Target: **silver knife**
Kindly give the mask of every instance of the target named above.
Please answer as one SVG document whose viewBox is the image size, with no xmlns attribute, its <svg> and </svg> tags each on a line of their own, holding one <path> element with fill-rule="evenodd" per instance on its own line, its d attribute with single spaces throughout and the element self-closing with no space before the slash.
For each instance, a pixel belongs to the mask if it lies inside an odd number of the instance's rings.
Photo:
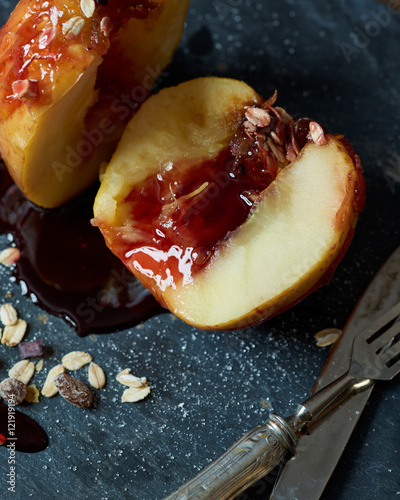
<svg viewBox="0 0 400 500">
<path fill-rule="evenodd" d="M 324 420 L 317 423 L 310 434 L 301 437 L 297 446 L 295 457 L 288 461 L 282 469 L 271 496 L 271 500 L 316 500 L 320 498 L 329 479 L 335 468 L 372 391 L 372 387 L 345 402 Z M 342 336 L 333 346 L 324 364 L 310 395 L 314 393 L 328 384 L 347 369 L 349 361 L 352 344 L 355 334 L 365 327 L 394 305 L 400 301 L 400 248 L 398 248 L 375 276 L 373 280 L 361 298 L 345 326 Z"/>
</svg>

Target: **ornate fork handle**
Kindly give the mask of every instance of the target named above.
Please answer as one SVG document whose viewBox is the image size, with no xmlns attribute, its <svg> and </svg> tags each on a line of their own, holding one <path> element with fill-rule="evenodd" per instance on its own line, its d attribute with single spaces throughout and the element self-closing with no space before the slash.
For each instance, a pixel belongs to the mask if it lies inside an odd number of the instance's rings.
<svg viewBox="0 0 400 500">
<path fill-rule="evenodd" d="M 271 413 L 268 422 L 248 432 L 234 444 L 221 456 L 204 469 L 194 478 L 163 500 L 227 500 L 235 498 L 249 486 L 273 470 L 282 460 L 288 452 L 294 454 L 298 439 L 310 423 L 316 420 L 327 410 L 331 410 L 345 398 L 364 390 L 374 382 L 370 379 L 356 378 L 348 372 L 318 392 L 302 404 L 298 405 L 296 410 L 287 420 Z"/>
<path fill-rule="evenodd" d="M 195 477 L 163 500 L 198 500 L 208 498 L 214 500 L 225 500 L 233 498 L 242 492 L 251 484 L 257 481 L 276 467 L 289 451 L 293 455 L 297 439 L 292 429 L 285 420 L 271 413 L 269 420 L 264 424 L 248 432 L 234 444 L 220 457 L 204 469 Z"/>
</svg>

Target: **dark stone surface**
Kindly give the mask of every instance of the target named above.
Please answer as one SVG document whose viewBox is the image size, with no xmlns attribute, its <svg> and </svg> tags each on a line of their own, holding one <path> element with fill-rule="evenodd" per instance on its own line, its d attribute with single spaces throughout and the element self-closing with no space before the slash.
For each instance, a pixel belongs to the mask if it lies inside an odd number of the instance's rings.
<svg viewBox="0 0 400 500">
<path fill-rule="evenodd" d="M 333 326 L 341 327 L 375 272 L 400 243 L 400 92 L 399 49 L 400 15 L 371 0 L 351 0 L 346 2 L 225 0 L 208 2 L 192 0 L 185 33 L 164 85 L 206 75 L 222 75 L 245 80 L 267 98 L 276 87 L 279 92 L 278 103 L 296 116 L 309 115 L 327 126 L 329 130 L 346 134 L 361 157 L 367 184 L 367 203 L 351 246 L 330 284 L 287 312 L 261 326 L 234 333 L 201 332 L 167 315 L 153 318 L 141 326 L 111 335 L 98 335 L 80 339 L 62 320 L 50 317 L 44 325 L 39 320 L 40 312 L 17 284 L 10 282 L 8 269 L 0 269 L 0 301 L 9 289 L 14 293 L 12 301 L 30 325 L 26 340 L 45 339 L 45 370 L 35 375 L 34 382 L 41 387 L 47 370 L 66 353 L 76 349 L 89 351 L 108 374 L 107 388 L 98 392 L 98 407 L 88 410 L 75 409 L 59 397 L 24 406 L 20 409 L 39 422 L 49 434 L 50 445 L 45 451 L 34 455 L 17 454 L 17 495 L 7 494 L 7 449 L 0 450 L 0 481 L 2 498 L 158 500 L 194 475 L 246 431 L 266 419 L 270 409 L 285 415 L 307 394 L 328 351 L 314 346 L 313 335 L 320 329 Z M 397 381 L 378 385 L 323 496 L 324 500 L 393 499 L 400 495 L 399 465 L 400 387 Z M 137 405 L 120 404 L 121 388 L 114 378 L 119 370 L 127 367 L 140 376 L 146 375 L 153 389 L 150 397 Z M 19 350 L 0 348 L 0 378 L 5 378 L 8 369 L 19 359 Z M 267 478 L 241 497 L 251 500 L 268 499 L 273 483 Z M 1 22 L 7 18 L 13 3 L 1 0 Z M 5 236 L 0 238 L 0 248 L 8 243 Z M 84 369 L 77 375 L 85 380 Z"/>
</svg>

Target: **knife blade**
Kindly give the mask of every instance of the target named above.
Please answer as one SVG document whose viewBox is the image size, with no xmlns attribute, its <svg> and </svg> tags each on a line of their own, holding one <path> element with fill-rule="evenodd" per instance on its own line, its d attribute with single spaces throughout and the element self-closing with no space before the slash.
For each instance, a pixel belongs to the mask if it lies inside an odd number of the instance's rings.
<svg viewBox="0 0 400 500">
<path fill-rule="evenodd" d="M 337 410 L 315 425 L 310 434 L 301 437 L 298 444 L 295 457 L 289 460 L 282 468 L 269 500 L 316 500 L 320 498 L 327 483 L 337 464 L 367 402 L 373 387 L 344 402 Z M 400 301 L 400 246 L 391 256 L 377 273 L 357 304 L 346 324 L 339 340 L 333 345 L 316 381 L 309 395 L 311 395 L 331 382 L 347 370 L 353 341 L 356 333 L 367 326 L 387 310 Z"/>
</svg>

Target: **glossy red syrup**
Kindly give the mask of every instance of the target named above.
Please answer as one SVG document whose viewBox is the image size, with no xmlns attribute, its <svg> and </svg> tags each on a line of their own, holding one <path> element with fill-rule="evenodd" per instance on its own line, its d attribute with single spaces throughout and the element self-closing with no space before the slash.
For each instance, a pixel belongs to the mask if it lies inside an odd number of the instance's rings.
<svg viewBox="0 0 400 500">
<path fill-rule="evenodd" d="M 227 238 L 231 232 L 244 223 L 258 196 L 270 183 L 272 179 L 268 172 L 263 171 L 262 158 L 256 151 L 250 148 L 245 157 L 238 162 L 228 147 L 214 159 L 204 161 L 192 168 L 187 168 L 183 165 L 174 165 L 163 173 L 149 179 L 141 186 L 133 190 L 126 199 L 131 211 L 134 226 L 140 227 L 139 239 L 133 243 L 117 243 L 120 249 L 113 248 L 127 266 L 143 274 L 164 290 L 167 286 L 188 282 L 207 262 L 212 255 L 218 243 Z"/>
<path fill-rule="evenodd" d="M 157 8 L 157 3 L 153 0 L 121 0 L 115 1 L 101 0 L 96 3 L 96 9 L 92 18 L 86 22 L 84 27 L 76 38 L 70 40 L 62 33 L 62 24 L 68 19 L 83 15 L 78 2 L 66 1 L 64 7 L 59 9 L 46 0 L 26 0 L 20 2 L 0 32 L 0 76 L 2 83 L 0 87 L 1 115 L 6 118 L 22 105 L 23 100 L 13 97 L 12 83 L 19 80 L 31 79 L 40 80 L 39 95 L 29 99 L 29 104 L 51 104 L 51 89 L 63 71 L 77 64 L 82 64 L 82 71 L 86 68 L 86 64 L 76 59 L 77 55 L 71 48 L 78 43 L 84 49 L 83 53 L 87 58 L 87 64 L 90 64 L 90 54 L 94 57 L 105 55 L 110 47 L 110 41 L 122 26 L 132 18 L 144 19 L 148 17 L 152 9 Z M 101 33 L 100 22 L 103 17 L 110 17 L 113 27 L 109 37 Z M 102 75 L 98 84 L 107 94 L 108 78 Z M 122 88 L 117 90 L 127 90 Z"/>
<path fill-rule="evenodd" d="M 56 36 L 48 46 L 44 47 L 39 40 L 45 29 L 50 29 L 54 23 L 60 24 L 60 19 L 55 13 L 54 7 L 50 7 L 48 2 L 36 1 L 19 5 L 16 10 L 16 14 L 12 15 L 1 31 L 2 39 L 0 57 L 0 76 L 2 80 L 1 90 L 2 110 L 3 117 L 5 118 L 21 105 L 22 101 L 13 97 L 12 85 L 15 81 L 27 78 L 41 80 L 40 91 L 38 96 L 29 100 L 32 104 L 39 101 L 43 104 L 48 103 L 50 89 L 54 82 L 55 75 L 60 72 L 63 65 L 71 64 L 71 59 L 68 55 L 68 45 L 64 43 Z"/>
<path fill-rule="evenodd" d="M 0 443 L 6 446 L 11 450 L 15 449 L 17 451 L 32 453 L 38 452 L 44 450 L 48 444 L 48 437 L 42 428 L 32 419 L 20 411 L 12 409 L 11 411 L 4 403 L 0 403 Z"/>
<path fill-rule="evenodd" d="M 99 230 L 90 226 L 95 189 L 70 205 L 57 210 L 44 210 L 37 207 L 27 200 L 11 180 L 4 165 L 0 162 L 0 233 L 12 233 L 16 245 L 21 251 L 21 258 L 13 271 L 16 278 L 23 286 L 28 296 L 46 311 L 63 318 L 81 335 L 92 333 L 111 332 L 137 324 L 163 310 L 151 295 L 106 247 Z"/>
<path fill-rule="evenodd" d="M 167 167 L 164 171 L 146 180 L 139 186 L 134 188 L 124 201 L 129 207 L 132 235 L 111 234 L 109 238 L 113 252 L 121 259 L 162 302 L 161 291 L 190 282 L 195 274 L 206 267 L 220 242 L 229 240 L 230 234 L 245 222 L 262 192 L 270 185 L 277 173 L 276 169 L 269 169 L 263 150 L 245 136 L 240 126 L 230 145 L 214 159 L 203 161 L 194 166 L 176 164 Z M 302 118 L 293 122 L 293 133 L 301 150 L 308 140 L 310 118 Z"/>
</svg>

